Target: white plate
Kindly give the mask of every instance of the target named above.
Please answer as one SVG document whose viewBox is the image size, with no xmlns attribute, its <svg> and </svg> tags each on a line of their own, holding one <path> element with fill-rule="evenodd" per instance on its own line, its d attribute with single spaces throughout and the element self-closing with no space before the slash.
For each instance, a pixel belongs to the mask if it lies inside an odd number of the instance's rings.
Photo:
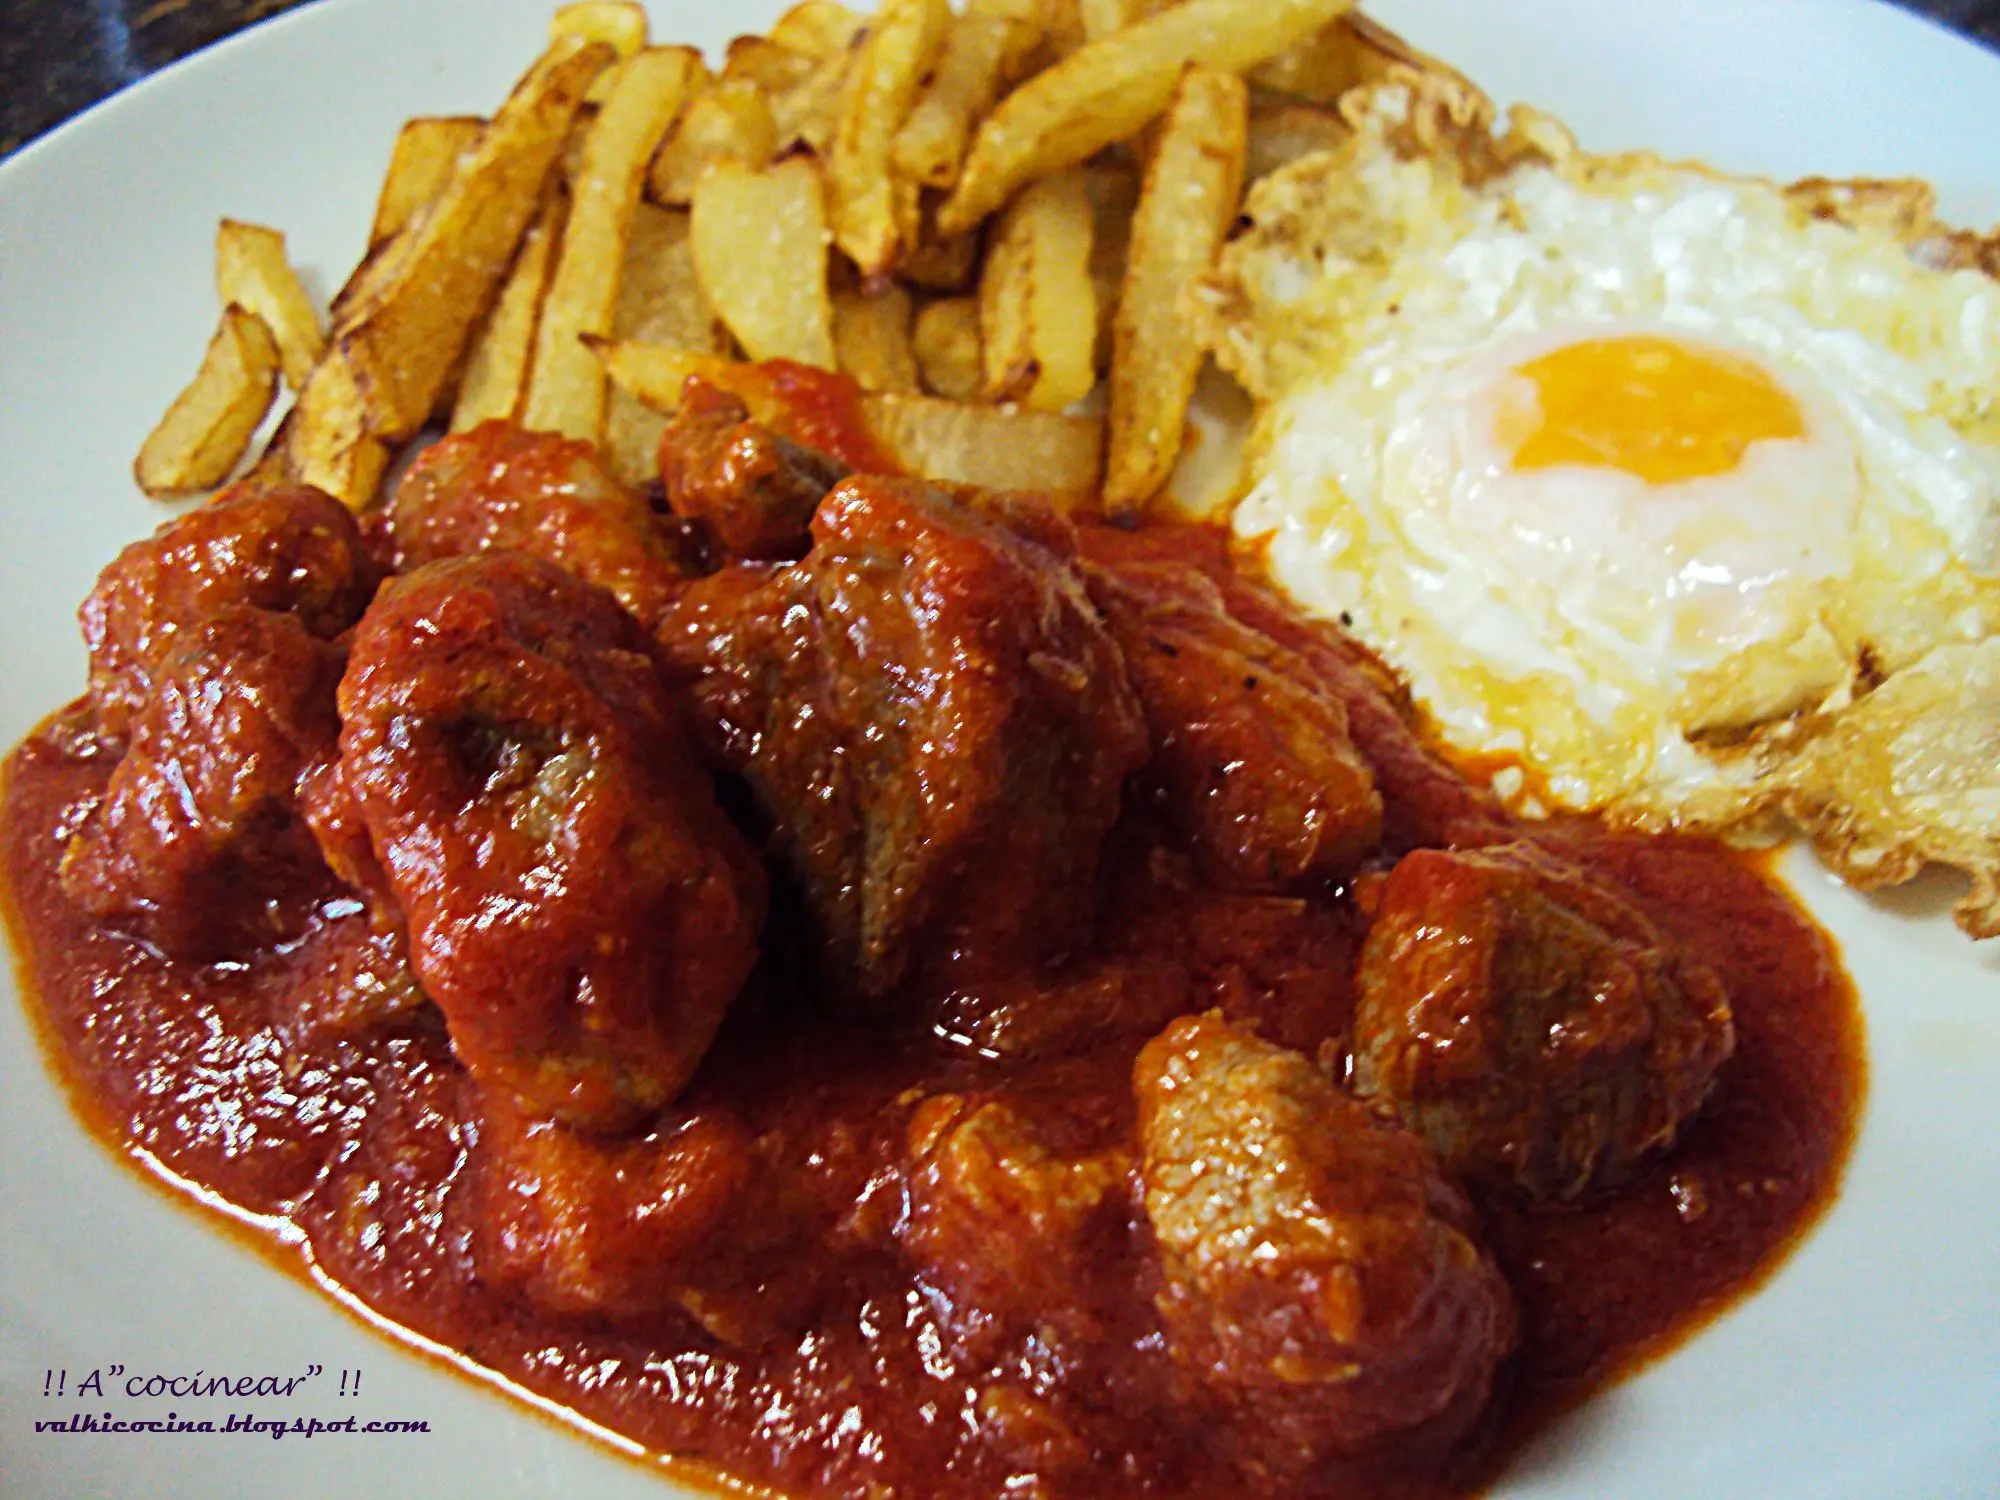
<svg viewBox="0 0 2000 1500">
<path fill-rule="evenodd" d="M 209 267 L 215 220 L 226 213 L 281 226 L 324 292 L 356 258 L 394 130 L 407 115 L 490 110 L 537 47 L 553 0 L 329 0 L 270 23 L 110 102 L 0 168 L 0 659 L 7 663 L 0 738 L 10 744 L 84 682 L 72 612 L 105 560 L 160 517 L 133 489 L 127 467 L 141 437 L 196 361 L 214 319 Z M 2000 1489 L 2000 944 L 1975 950 L 1944 919 L 1947 883 L 1869 905 L 1799 857 L 1786 866 L 1813 909 L 1839 937 L 1867 1005 L 1873 1091 L 1843 1199 L 1771 1285 L 1667 1361 L 1594 1402 L 1527 1456 L 1500 1490 L 1507 1497 L 1976 1497 Z M 0 1003 L 0 1493 L 23 1496 L 333 1496 L 662 1495 L 655 1477 L 392 1345 L 133 1177 L 80 1132 L 42 1068 L 17 1005 Z M 1982 225 L 2000 212 L 2000 60 L 1868 0 L 1510 0 L 1379 0 L 1379 15 L 1507 99 L 1528 98 L 1568 118 L 1591 148 L 1645 146 L 1770 175 L 1921 174 L 1938 183 L 1948 215 Z M 115 1363 L 131 1374 L 324 1370 L 293 1402 L 236 1403 L 306 1415 L 426 1419 L 427 1436 L 286 1437 L 38 1436 L 32 1425 L 79 1407 L 43 1394 L 46 1370 L 78 1380 Z M 777 1 L 654 0 L 656 33 L 712 47 L 776 13 Z M 123 1414 L 189 1417 L 191 1402 L 127 1400 L 102 1403 Z M 358 1367 L 364 1394 L 340 1400 L 336 1373 Z"/>
</svg>

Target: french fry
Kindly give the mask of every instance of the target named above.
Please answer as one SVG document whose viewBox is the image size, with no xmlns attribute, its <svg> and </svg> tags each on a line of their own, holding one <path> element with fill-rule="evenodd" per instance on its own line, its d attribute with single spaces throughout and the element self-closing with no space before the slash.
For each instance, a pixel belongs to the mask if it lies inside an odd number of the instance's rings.
<svg viewBox="0 0 2000 1500">
<path fill-rule="evenodd" d="M 800 86 L 815 70 L 822 58 L 781 45 L 764 36 L 738 36 L 729 44 L 721 79 L 755 86 L 769 96 L 775 96 Z"/>
<path fill-rule="evenodd" d="M 678 412 L 687 380 L 698 377 L 743 400 L 753 420 L 766 424 L 781 421 L 785 412 L 775 386 L 758 366 L 676 346 L 607 340 L 589 340 L 589 345 L 602 361 L 610 382 L 665 416 Z"/>
<path fill-rule="evenodd" d="M 1186 71 L 1164 122 L 1132 223 L 1128 262 L 1115 325 L 1104 502 L 1107 517 L 1132 517 L 1166 483 L 1179 456 L 1188 410 L 1205 349 L 1180 303 L 1188 287 L 1211 268 L 1240 202 L 1247 145 L 1247 87 L 1238 76 L 1198 65 Z"/>
<path fill-rule="evenodd" d="M 1087 183 L 1093 211 L 1093 231 L 1089 272 L 1097 295 L 1098 323 L 1092 363 L 1100 373 L 1110 368 L 1115 319 L 1127 264 L 1133 219 L 1141 189 L 1140 172 L 1127 162 L 1102 162 L 1087 167 Z"/>
<path fill-rule="evenodd" d="M 1081 0 L 1039 0 L 1045 39 L 1032 60 L 1031 71 L 1037 72 L 1061 60 L 1077 50 L 1088 40 L 1083 22 Z"/>
<path fill-rule="evenodd" d="M 940 240 L 930 236 L 921 225 L 916 243 L 905 247 L 895 271 L 900 280 L 929 290 L 956 293 L 969 287 L 978 263 L 980 246 L 978 235 L 968 235 L 949 240 Z"/>
<path fill-rule="evenodd" d="M 1155 15 L 1172 0 L 1078 0 L 1078 12 L 1085 41 L 1096 41 Z"/>
<path fill-rule="evenodd" d="M 1256 181 L 1303 157 L 1339 147 L 1352 133 L 1337 112 L 1331 108 L 1310 104 L 1275 104 L 1252 108 L 1249 120 L 1246 179 Z"/>
<path fill-rule="evenodd" d="M 486 122 L 476 117 L 421 117 L 408 120 L 397 135 L 389 168 L 380 191 L 368 242 L 371 252 L 395 236 L 438 198 L 464 153 L 475 145 Z"/>
<path fill-rule="evenodd" d="M 743 79 L 722 78 L 690 102 L 653 161 L 648 174 L 649 194 L 657 204 L 684 209 L 691 201 L 695 185 L 710 164 L 723 160 L 760 168 L 772 159 L 777 149 L 777 126 L 764 89 Z"/>
<path fill-rule="evenodd" d="M 616 338 L 670 344 L 717 354 L 729 351 L 730 337 L 702 288 L 694 260 L 690 214 L 641 204 L 635 215 L 621 279 L 614 325 Z"/>
<path fill-rule="evenodd" d="M 852 376 L 864 389 L 877 392 L 915 393 L 918 389 L 918 369 L 912 345 L 912 305 L 908 292 L 892 284 L 879 294 L 870 296 L 858 291 L 844 292 L 833 298 L 834 336 L 840 371 Z"/>
<path fill-rule="evenodd" d="M 287 258 L 285 236 L 277 230 L 225 218 L 218 226 L 216 257 L 217 290 L 224 306 L 234 304 L 257 316 L 278 343 L 286 382 L 295 390 L 301 388 L 325 348 L 325 335 L 311 302 Z"/>
<path fill-rule="evenodd" d="M 240 461 L 275 397 L 281 360 L 280 348 L 273 333 L 258 315 L 236 304 L 226 305 L 195 377 L 173 402 L 142 445 L 134 464 L 134 477 L 147 495 L 162 498 L 211 489 L 225 482 Z"/>
<path fill-rule="evenodd" d="M 866 277 L 883 274 L 891 268 L 901 245 L 915 239 L 917 200 L 915 186 L 891 174 L 890 160 L 896 136 L 909 113 L 924 75 L 935 61 L 952 19 L 947 0 L 885 0 L 860 44 L 851 73 L 842 92 L 829 161 L 828 180 L 836 242 Z"/>
<path fill-rule="evenodd" d="M 833 0 L 802 0 L 772 26 L 768 37 L 773 43 L 816 58 L 821 58 L 849 47 L 867 23 L 865 18 Z"/>
<path fill-rule="evenodd" d="M 273 458 L 291 477 L 318 484 L 356 509 L 369 503 L 386 464 L 388 445 L 404 443 L 430 419 L 477 323 L 485 316 L 511 263 L 588 87 L 614 56 L 604 45 L 567 38 L 553 44 L 530 69 L 457 167 L 432 208 L 364 265 L 338 299 L 330 346 L 304 387 Z"/>
<path fill-rule="evenodd" d="M 490 314 L 473 341 L 449 423 L 451 432 L 461 432 L 488 420 L 511 419 L 518 413 L 527 381 L 535 337 L 566 209 L 565 195 L 550 191 L 536 221 L 530 226 Z"/>
<path fill-rule="evenodd" d="M 947 190 L 955 184 L 974 124 L 991 109 L 1005 87 L 1020 76 L 1045 35 L 1042 0 L 970 0 L 961 19 L 950 28 L 935 73 L 915 103 L 896 138 L 893 159 L 896 170 L 912 180 Z"/>
<path fill-rule="evenodd" d="M 1453 73 L 1447 66 L 1408 45 L 1401 37 L 1355 10 L 1314 29 L 1252 70 L 1248 77 L 1256 87 L 1321 105 L 1334 106 L 1350 89 L 1382 79 L 1393 66 L 1412 66 L 1427 72 Z"/>
<path fill-rule="evenodd" d="M 1059 411 L 1088 394 L 1095 383 L 1096 293 L 1089 273 L 1093 214 L 1086 173 L 1075 168 L 1031 183 L 1002 217 L 990 243 L 978 293 L 984 372 L 983 393 L 991 401 L 1020 401 L 1036 410 Z"/>
<path fill-rule="evenodd" d="M 960 404 L 921 396 L 863 393 L 858 398 L 859 411 L 876 447 L 904 473 L 951 483 L 1042 492 L 1064 509 L 1082 508 L 1094 494 L 1102 464 L 1102 424 L 1095 420 L 1024 410 Z M 668 347 L 596 341 L 611 380 L 660 413 L 677 412 L 688 379 L 696 376 L 740 398 L 754 420 L 785 433 L 793 417 L 779 388 L 762 368 Z"/>
<path fill-rule="evenodd" d="M 974 297 L 945 298 L 930 304 L 917 315 L 913 332 L 913 345 L 923 387 L 931 393 L 960 403 L 978 399 L 984 379 L 978 302 Z"/>
<path fill-rule="evenodd" d="M 1080 162 L 1106 146 L 1132 137 L 1168 108 L 1185 67 L 1196 61 L 1227 72 L 1243 72 L 1352 8 L 1353 0 L 1189 0 L 1155 17 L 1084 46 L 1005 97 L 975 133 L 957 188 L 939 212 L 939 227 L 945 235 L 964 233 L 1003 205 L 1026 183 Z"/>
<path fill-rule="evenodd" d="M 615 339 L 674 345 L 713 355 L 724 355 L 730 347 L 729 335 L 707 301 L 694 266 L 689 215 L 641 203 L 635 216 L 620 282 L 613 332 Z M 608 392 L 603 448 L 613 471 L 630 484 L 643 485 L 657 477 L 659 440 L 667 420 L 615 384 Z"/>
<path fill-rule="evenodd" d="M 778 132 L 777 150 L 782 153 L 801 145 L 824 160 L 832 144 L 847 81 L 855 69 L 860 47 L 852 46 L 815 62 L 795 86 L 771 94 L 771 108 Z"/>
<path fill-rule="evenodd" d="M 535 352 L 520 417 L 523 426 L 593 441 L 601 435 L 606 400 L 602 366 L 580 340 L 581 334 L 608 335 L 616 306 L 618 278 L 646 167 L 678 112 L 700 61 L 688 48 L 656 48 L 637 53 L 627 64 L 591 129 L 556 265 L 536 331 Z"/>
<path fill-rule="evenodd" d="M 751 359 L 787 359 L 828 369 L 837 368 L 827 276 L 829 233 L 823 184 L 816 164 L 807 157 L 792 157 L 760 171 L 727 161 L 710 166 L 695 191 L 691 217 L 693 258 L 703 289 L 714 307 Z"/>
<path fill-rule="evenodd" d="M 368 430 L 373 417 L 367 394 L 356 379 L 353 364 L 337 356 L 322 361 L 283 424 L 260 471 L 276 457 L 285 475 L 334 495 L 355 510 L 363 509 L 372 501 L 391 458 L 390 446 Z"/>
<path fill-rule="evenodd" d="M 1041 493 L 1062 511 L 1077 511 L 1090 505 L 1097 489 L 1103 457 L 1103 425 L 1099 420 L 1031 410 L 956 403 L 923 396 L 880 394 L 863 398 L 863 415 L 874 442 L 907 474 L 955 484 Z"/>
<path fill-rule="evenodd" d="M 550 24 L 550 40 L 554 42 L 569 37 L 602 43 L 612 48 L 619 58 L 629 58 L 645 47 L 648 39 L 648 20 L 645 8 L 634 0 L 577 0 L 556 8 Z"/>
<path fill-rule="evenodd" d="M 550 41 L 572 36 L 610 46 L 621 64 L 644 48 L 648 39 L 648 20 L 645 8 L 634 0 L 580 0 L 557 8 L 550 22 Z M 615 63 L 595 80 L 586 98 L 590 104 L 600 105 L 607 99 L 621 68 Z"/>
</svg>

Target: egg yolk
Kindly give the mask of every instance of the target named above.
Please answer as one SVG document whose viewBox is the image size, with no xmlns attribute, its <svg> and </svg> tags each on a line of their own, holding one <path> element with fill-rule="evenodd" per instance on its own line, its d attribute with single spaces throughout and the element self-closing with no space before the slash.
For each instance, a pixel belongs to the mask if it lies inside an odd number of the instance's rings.
<svg viewBox="0 0 2000 1500">
<path fill-rule="evenodd" d="M 1499 435 L 1517 471 L 1572 465 L 1615 468 L 1650 484 L 1663 485 L 1732 472 L 1754 442 L 1802 438 L 1805 418 L 1792 396 L 1755 362 L 1720 349 L 1687 345 L 1655 335 L 1625 335 L 1573 342 L 1515 367 L 1535 388 L 1537 400 L 1501 411 Z"/>
</svg>

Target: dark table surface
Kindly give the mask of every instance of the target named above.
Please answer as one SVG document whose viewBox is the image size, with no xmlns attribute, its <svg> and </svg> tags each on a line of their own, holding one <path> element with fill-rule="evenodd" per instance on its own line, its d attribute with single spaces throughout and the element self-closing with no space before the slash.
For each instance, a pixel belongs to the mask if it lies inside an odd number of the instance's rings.
<svg viewBox="0 0 2000 1500">
<path fill-rule="evenodd" d="M 0 0 L 0 157 L 7 154 L 100 99 L 241 28 L 311 0 Z M 2000 48 L 2000 0 L 1897 0 L 1905 6 Z"/>
</svg>

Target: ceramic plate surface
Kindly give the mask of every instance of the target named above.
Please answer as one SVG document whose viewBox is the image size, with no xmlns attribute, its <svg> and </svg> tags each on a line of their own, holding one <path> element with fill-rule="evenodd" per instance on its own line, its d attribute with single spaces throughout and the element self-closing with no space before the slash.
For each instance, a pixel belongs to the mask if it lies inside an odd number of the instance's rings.
<svg viewBox="0 0 2000 1500">
<path fill-rule="evenodd" d="M 161 518 L 128 476 L 137 444 L 197 360 L 215 320 L 210 265 L 215 221 L 226 214 L 280 226 L 322 295 L 356 261 L 393 136 L 406 116 L 490 111 L 539 46 L 553 0 L 328 0 L 256 29 L 124 94 L 0 167 L 0 740 L 11 743 L 82 687 L 85 661 L 72 614 L 103 563 Z M 1869 1108 L 1843 1197 L 1770 1285 L 1665 1361 L 1593 1402 L 1524 1456 L 1498 1492 L 1512 1500 L 1920 1496 L 1972 1500 L 2000 1487 L 2000 942 L 1976 949 L 1949 926 L 1946 880 L 1869 903 L 1795 853 L 1782 868 L 1841 945 L 1866 1005 L 1871 1072 Z M 656 1497 L 672 1491 L 660 1477 L 383 1338 L 115 1161 L 74 1123 L 11 996 L 0 1007 L 0 1492 L 19 1497 L 198 1496 Z M 1554 109 L 1591 149 L 1646 147 L 1771 176 L 1922 175 L 1937 183 L 1947 218 L 1981 226 L 2000 216 L 2000 59 L 1868 0 L 1378 0 L 1377 15 L 1505 99 Z M 422 1436 L 37 1435 L 33 1424 L 88 1409 L 156 1419 L 195 1403 L 125 1397 L 124 1380 L 154 1374 L 296 1375 L 321 1368 L 293 1399 L 236 1403 L 290 1415 L 427 1421 Z M 710 47 L 774 17 L 776 1 L 652 0 L 655 36 Z M 73 1399 L 93 1369 L 111 1400 Z M 335 1376 L 360 1370 L 360 1394 L 340 1398 Z"/>
</svg>

